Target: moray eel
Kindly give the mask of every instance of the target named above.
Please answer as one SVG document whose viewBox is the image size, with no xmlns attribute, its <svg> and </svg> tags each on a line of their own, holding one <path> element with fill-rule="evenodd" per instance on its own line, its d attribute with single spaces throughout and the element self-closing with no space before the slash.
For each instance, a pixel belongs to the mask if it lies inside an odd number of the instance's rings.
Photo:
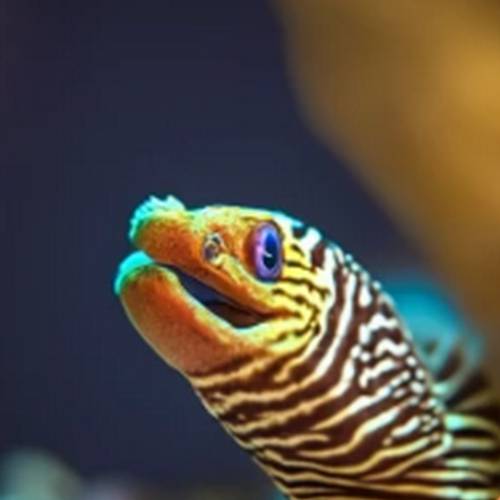
<svg viewBox="0 0 500 500">
<path fill-rule="evenodd" d="M 243 449 L 247 450 L 289 499 L 434 499 L 495 500 L 500 494 L 500 416 L 491 389 L 460 339 L 442 349 L 439 336 L 423 343 L 409 330 L 396 311 L 393 301 L 354 259 L 312 227 L 281 213 L 233 206 L 216 205 L 190 210 L 172 195 L 164 200 L 152 197 L 137 209 L 131 221 L 130 239 L 138 249 L 121 264 L 115 287 L 130 321 L 161 358 L 185 376 L 204 405 Z M 186 274 L 213 292 L 210 299 L 201 299 L 185 283 Z"/>
</svg>

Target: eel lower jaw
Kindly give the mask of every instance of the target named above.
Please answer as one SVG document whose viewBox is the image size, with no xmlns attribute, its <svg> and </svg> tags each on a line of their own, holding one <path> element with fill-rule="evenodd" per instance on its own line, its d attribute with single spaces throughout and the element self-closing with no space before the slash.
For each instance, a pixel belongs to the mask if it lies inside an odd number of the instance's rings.
<svg viewBox="0 0 500 500">
<path fill-rule="evenodd" d="M 128 316 L 138 331 L 165 361 L 186 374 L 201 373 L 251 353 L 255 348 L 245 337 L 245 329 L 263 324 L 269 319 L 228 300 L 213 290 L 180 272 L 156 263 L 143 252 L 135 252 L 121 263 L 115 285 L 115 292 L 119 295 Z"/>
</svg>

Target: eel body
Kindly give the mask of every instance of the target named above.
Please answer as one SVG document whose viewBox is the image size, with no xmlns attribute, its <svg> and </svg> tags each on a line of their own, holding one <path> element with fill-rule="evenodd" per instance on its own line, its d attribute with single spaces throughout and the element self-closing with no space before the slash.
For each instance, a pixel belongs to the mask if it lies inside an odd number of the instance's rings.
<svg viewBox="0 0 500 500">
<path fill-rule="evenodd" d="M 426 499 L 495 500 L 500 494 L 500 420 L 497 403 L 475 360 L 458 336 L 443 349 L 440 336 L 422 342 L 405 326 L 388 294 L 348 255 L 314 228 L 281 213 L 233 206 L 216 205 L 190 210 L 172 196 L 165 199 L 151 198 L 139 207 L 131 221 L 130 239 L 138 249 L 121 264 L 115 287 L 131 322 L 153 349 L 170 365 L 185 376 L 205 406 L 242 448 L 248 451 L 289 499 Z M 200 282 L 213 294 L 199 297 L 185 282 L 186 275 Z"/>
</svg>

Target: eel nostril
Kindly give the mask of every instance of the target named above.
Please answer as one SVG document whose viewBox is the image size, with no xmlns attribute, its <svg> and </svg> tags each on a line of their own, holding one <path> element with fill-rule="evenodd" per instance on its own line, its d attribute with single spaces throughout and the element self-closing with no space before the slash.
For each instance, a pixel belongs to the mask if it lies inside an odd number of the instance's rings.
<svg viewBox="0 0 500 500">
<path fill-rule="evenodd" d="M 203 250 L 203 255 L 204 259 L 208 261 L 212 261 L 220 254 L 222 249 L 223 243 L 222 239 L 218 233 L 213 233 L 208 235 L 204 243 Z"/>
</svg>

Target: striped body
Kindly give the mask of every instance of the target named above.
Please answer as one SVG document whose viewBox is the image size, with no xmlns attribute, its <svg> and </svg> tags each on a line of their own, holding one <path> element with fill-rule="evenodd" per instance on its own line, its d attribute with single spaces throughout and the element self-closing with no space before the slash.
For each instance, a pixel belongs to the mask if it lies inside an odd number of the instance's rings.
<svg viewBox="0 0 500 500">
<path fill-rule="evenodd" d="M 283 272 L 269 289 L 275 309 L 290 313 L 276 319 L 259 339 L 265 349 L 251 354 L 243 351 L 209 370 L 182 370 L 207 409 L 272 478 L 281 491 L 291 499 L 439 499 L 494 500 L 500 495 L 500 417 L 494 399 L 476 364 L 469 360 L 457 341 L 444 356 L 439 351 L 439 339 L 428 345 L 419 345 L 397 315 L 392 301 L 354 260 L 322 237 L 318 231 L 280 214 L 272 214 L 283 238 Z"/>
<path fill-rule="evenodd" d="M 421 362 L 408 334 L 395 314 L 391 301 L 357 264 L 327 242 L 319 241 L 308 256 L 297 248 L 296 253 L 306 262 L 316 252 L 324 253 L 324 273 L 332 278 L 328 286 L 317 287 L 307 266 L 297 264 L 292 280 L 284 278 L 276 293 L 300 303 L 308 329 L 285 332 L 308 339 L 296 351 L 271 360 L 245 360 L 202 377 L 192 379 L 192 383 L 207 407 L 243 448 L 250 451 L 286 494 L 293 498 L 371 498 L 436 498 L 491 499 L 500 494 L 500 426 L 487 387 L 482 381 L 468 378 L 461 380 L 462 367 L 457 351 L 437 375 L 437 384 Z M 323 318 L 324 304 L 329 305 Z"/>
</svg>

